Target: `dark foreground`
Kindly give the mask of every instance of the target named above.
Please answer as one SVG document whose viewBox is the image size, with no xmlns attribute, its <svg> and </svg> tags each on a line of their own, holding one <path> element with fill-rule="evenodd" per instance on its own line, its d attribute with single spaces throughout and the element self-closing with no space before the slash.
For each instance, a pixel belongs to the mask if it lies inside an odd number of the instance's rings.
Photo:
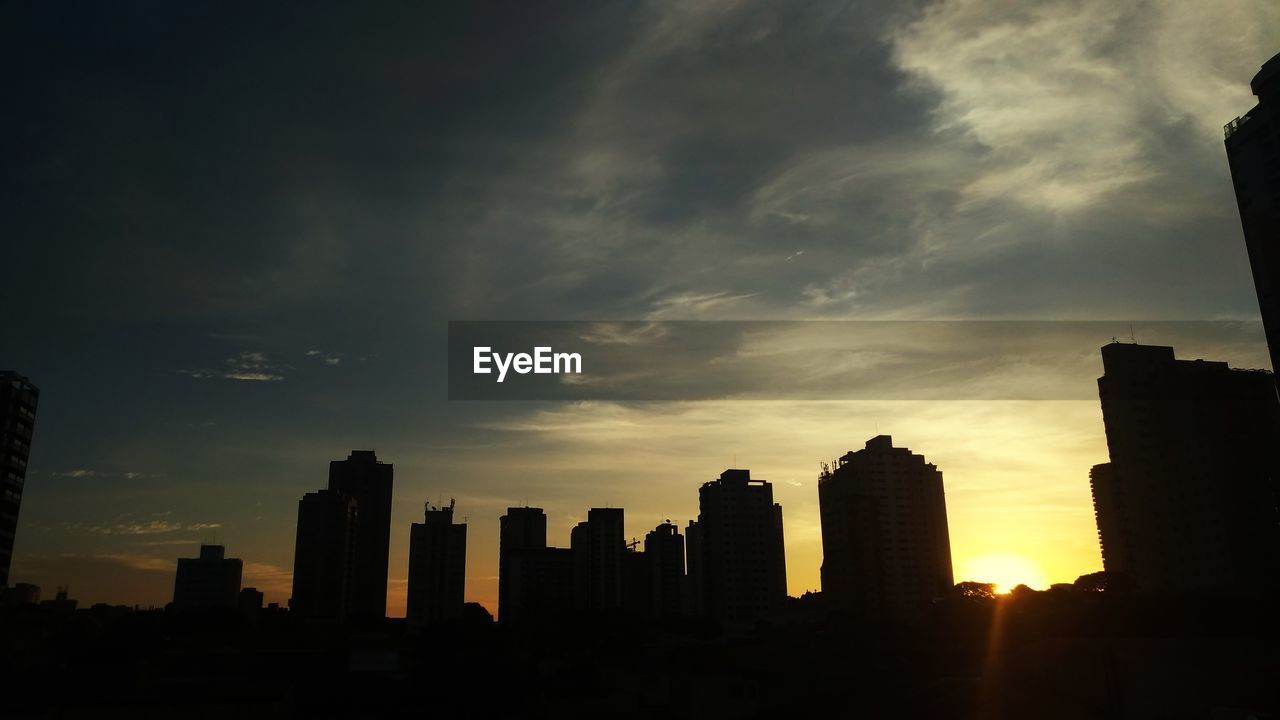
<svg viewBox="0 0 1280 720">
<path fill-rule="evenodd" d="M 1022 718 L 1211 718 L 1218 720 L 1280 717 L 1280 659 L 1274 597 L 1247 601 L 1216 598 L 1144 599 L 1060 587 L 1046 592 L 1020 591 L 1001 599 L 956 593 L 916 628 L 858 621 L 825 610 L 819 595 L 795 600 L 777 620 L 728 634 L 704 621 L 639 622 L 596 617 L 520 629 L 497 626 L 475 605 L 460 623 L 411 633 L 400 620 L 344 629 L 300 623 L 281 611 L 250 618 L 229 611 L 194 618 L 100 606 L 70 613 L 32 607 L 6 609 L 0 619 L 4 716 L 33 718 L 318 717 L 682 718 L 869 717 Z"/>
</svg>

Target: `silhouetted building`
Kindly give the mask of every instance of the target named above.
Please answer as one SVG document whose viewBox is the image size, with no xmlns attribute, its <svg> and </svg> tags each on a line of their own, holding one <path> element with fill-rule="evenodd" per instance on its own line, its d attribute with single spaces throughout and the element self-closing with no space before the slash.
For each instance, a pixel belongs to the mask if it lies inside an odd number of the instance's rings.
<svg viewBox="0 0 1280 720">
<path fill-rule="evenodd" d="M 438 508 L 426 505 L 424 524 L 411 524 L 408 580 L 407 621 L 414 626 L 462 618 L 464 600 L 467 525 L 453 523 L 454 501 L 446 507 Z"/>
<path fill-rule="evenodd" d="M 567 615 L 573 611 L 577 596 L 575 592 L 575 553 L 569 548 L 542 547 L 511 550 L 508 554 L 505 569 L 500 571 L 500 583 L 504 584 L 507 593 L 500 607 L 500 621 L 505 624 L 515 624 Z"/>
<path fill-rule="evenodd" d="M 650 560 L 646 552 L 637 549 L 638 540 L 631 544 L 624 544 L 624 549 L 621 554 L 622 590 L 621 607 L 629 615 L 635 617 L 653 617 L 653 584 Z"/>
<path fill-rule="evenodd" d="M 690 582 L 694 595 L 693 612 L 734 623 L 747 622 L 766 617 L 778 611 L 787 597 L 781 506 L 773 502 L 772 486 L 767 481 L 751 480 L 748 469 L 728 469 L 717 480 L 704 483 L 699 490 L 699 516 L 688 528 Z"/>
<path fill-rule="evenodd" d="M 614 610 L 622 608 L 623 584 L 624 524 L 622 508 L 591 508 L 588 512 L 588 519 L 572 528 L 570 545 L 573 552 L 576 604 L 579 609 L 591 611 Z"/>
<path fill-rule="evenodd" d="M 241 587 L 242 560 L 233 558 L 224 558 L 225 548 L 220 545 L 201 545 L 198 558 L 178 558 L 173 601 L 174 610 L 179 612 L 196 611 L 217 607 L 236 608 Z"/>
<path fill-rule="evenodd" d="M 237 607 L 240 613 L 246 618 L 250 620 L 257 620 L 260 616 L 263 609 L 264 601 L 264 594 L 255 588 L 251 587 L 241 588 L 238 596 Z"/>
<path fill-rule="evenodd" d="M 1124 576 L 1138 592 L 1197 591 L 1259 591 L 1274 587 L 1280 579 L 1280 442 L 1280 408 L 1270 372 L 1232 369 L 1224 362 L 1175 360 L 1173 348 L 1111 343 L 1102 348 L 1104 372 L 1098 383 L 1111 463 L 1094 468 L 1092 483 L 1106 571 Z"/>
<path fill-rule="evenodd" d="M 519 507 L 511 507 L 500 519 L 499 558 L 499 588 L 498 611 L 500 621 L 507 621 L 518 612 L 515 607 L 520 601 L 511 592 L 511 583 L 515 575 L 510 566 L 511 560 L 516 554 L 531 550 L 547 549 L 547 533 L 546 516 L 541 508 Z M 527 588 L 520 597 L 527 593 L 528 582 L 522 584 Z M 534 563 L 523 563 L 526 568 Z"/>
<path fill-rule="evenodd" d="M 1225 143 L 1244 234 L 1274 372 L 1280 372 L 1280 161 L 1277 154 L 1280 150 L 1280 53 L 1265 63 L 1251 81 L 1251 88 L 1259 103 L 1254 108 L 1225 126 Z"/>
<path fill-rule="evenodd" d="M 299 502 L 296 536 L 291 611 L 303 617 L 339 619 L 346 615 L 348 592 L 348 579 L 355 547 L 355 534 L 358 521 L 356 500 L 333 489 L 306 494 Z"/>
<path fill-rule="evenodd" d="M 379 462 L 373 451 L 354 450 L 344 461 L 331 461 L 328 489 L 343 493 L 356 501 L 357 515 L 351 564 L 347 576 L 347 594 L 346 610 L 348 615 L 369 618 L 384 618 L 386 614 L 387 583 L 393 485 L 393 465 Z"/>
<path fill-rule="evenodd" d="M 879 435 L 867 441 L 863 450 L 847 452 L 831 467 L 825 467 L 818 480 L 823 552 L 821 578 L 823 594 L 830 606 L 861 614 L 885 614 L 904 619 L 920 618 L 937 598 L 941 598 L 954 586 L 942 474 L 933 464 L 906 448 L 893 448 L 891 436 Z"/>
<path fill-rule="evenodd" d="M 7 587 L 18 518 L 24 486 L 40 390 L 26 378 L 12 371 L 0 371 L 0 489 L 0 583 L 0 589 Z"/>
<path fill-rule="evenodd" d="M 17 607 L 27 605 L 39 605 L 41 590 L 39 586 L 28 583 L 16 583 L 10 588 L 0 588 L 3 600 L 0 604 L 5 607 Z"/>
<path fill-rule="evenodd" d="M 1124 496 L 1125 486 L 1117 483 L 1111 463 L 1102 463 L 1092 467 L 1090 471 L 1090 484 L 1099 544 L 1105 568 L 1112 574 L 1127 575 L 1131 569 L 1133 552 L 1130 536 L 1131 520 L 1127 517 L 1126 508 L 1133 504 L 1133 499 Z"/>
<path fill-rule="evenodd" d="M 689 616 L 704 616 L 706 612 L 706 599 L 704 589 L 704 568 L 700 526 L 697 520 L 691 520 L 687 526 L 685 535 L 686 541 L 686 573 L 682 587 L 682 614 Z"/>
<path fill-rule="evenodd" d="M 657 617 L 677 617 L 684 612 L 682 598 L 685 581 L 685 543 L 676 526 L 667 520 L 645 535 L 643 555 L 647 558 L 649 578 L 650 612 Z"/>
</svg>

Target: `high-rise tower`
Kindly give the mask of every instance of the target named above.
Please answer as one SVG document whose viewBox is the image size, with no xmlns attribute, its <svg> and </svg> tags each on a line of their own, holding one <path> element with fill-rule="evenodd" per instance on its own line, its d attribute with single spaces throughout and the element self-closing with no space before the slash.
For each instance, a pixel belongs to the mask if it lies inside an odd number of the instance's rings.
<svg viewBox="0 0 1280 720">
<path fill-rule="evenodd" d="M 942 472 L 906 448 L 894 448 L 891 436 L 881 435 L 869 439 L 862 450 L 847 453 L 819 476 L 818 487 L 823 545 L 822 590 L 834 606 L 855 612 L 909 619 L 918 618 L 934 600 L 947 592 L 953 585 L 953 579 Z"/>
<path fill-rule="evenodd" d="M 574 527 L 571 533 L 571 549 L 573 553 L 575 597 L 578 609 L 592 611 L 615 610 L 623 605 L 624 514 L 621 508 L 591 508 L 588 512 L 588 519 Z"/>
<path fill-rule="evenodd" d="M 343 494 L 355 500 L 357 516 L 351 565 L 347 580 L 348 589 L 347 610 L 348 615 L 369 618 L 383 618 L 386 614 L 387 583 L 393 484 L 393 465 L 378 461 L 374 451 L 354 450 L 345 461 L 331 461 L 329 476 L 329 489 Z"/>
<path fill-rule="evenodd" d="M 26 378 L 12 371 L 0 371 L 0 484 L 2 488 L 0 496 L 0 590 L 7 587 L 12 554 L 30 450 L 39 394 L 39 390 Z"/>
<path fill-rule="evenodd" d="M 1273 370 L 1280 374 L 1280 53 L 1265 63 L 1251 81 L 1251 89 L 1259 101 L 1254 109 L 1225 125 L 1225 144 Z"/>
<path fill-rule="evenodd" d="M 1123 576 L 1137 592 L 1257 592 L 1275 588 L 1280 580 L 1280 446 L 1274 441 L 1280 431 L 1280 412 L 1271 372 L 1230 369 L 1225 362 L 1175 360 L 1173 348 L 1113 343 L 1102 348 L 1104 374 L 1098 382 L 1110 462 L 1093 468 L 1091 478 L 1105 569 Z"/>
<path fill-rule="evenodd" d="M 348 579 L 354 553 L 354 535 L 358 521 L 356 501 L 337 491 L 322 490 L 304 495 L 299 504 L 295 551 L 291 611 L 301 617 L 337 620 L 345 617 L 347 611 Z"/>
<path fill-rule="evenodd" d="M 407 620 L 410 625 L 418 626 L 461 618 L 464 601 L 467 525 L 453 523 L 454 503 L 452 499 L 447 507 L 425 506 L 424 523 L 412 523 L 410 537 L 407 602 Z"/>
<path fill-rule="evenodd" d="M 728 469 L 718 479 L 702 484 L 699 493 L 700 516 L 690 524 L 688 534 L 689 570 L 693 596 L 692 611 L 731 623 L 746 622 L 767 617 L 781 608 L 787 594 L 781 506 L 773 502 L 772 486 L 767 481 L 751 480 L 749 469 Z"/>
</svg>

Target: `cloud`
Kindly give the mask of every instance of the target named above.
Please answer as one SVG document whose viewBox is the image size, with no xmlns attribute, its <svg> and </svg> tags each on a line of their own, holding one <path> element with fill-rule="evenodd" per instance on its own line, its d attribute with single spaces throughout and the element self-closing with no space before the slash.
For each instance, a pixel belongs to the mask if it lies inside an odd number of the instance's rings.
<svg viewBox="0 0 1280 720">
<path fill-rule="evenodd" d="M 53 473 L 57 476 L 77 479 L 86 478 L 122 478 L 128 480 L 134 480 L 148 478 L 164 478 L 164 473 L 146 473 L 135 471 L 113 471 L 84 468 L 77 468 L 71 470 Z"/>
<path fill-rule="evenodd" d="M 588 331 L 581 334 L 580 339 L 586 342 L 596 345 L 613 345 L 618 344 L 626 346 L 646 345 L 663 338 L 667 335 L 667 327 L 659 323 L 647 323 L 639 325 L 631 323 L 592 323 L 589 327 Z"/>
<path fill-rule="evenodd" d="M 725 311 L 737 306 L 741 306 L 742 302 L 754 297 L 754 293 L 735 294 L 723 292 L 684 292 L 661 298 L 653 303 L 653 308 L 647 316 L 651 319 L 689 319 L 704 318 L 709 316 L 722 317 Z"/>
<path fill-rule="evenodd" d="M 284 368 L 274 365 L 266 353 L 258 351 L 243 351 L 225 360 L 223 369 L 219 370 L 200 369 L 196 370 L 179 370 L 178 372 L 197 379 L 220 379 L 255 382 L 278 381 L 286 378 L 283 374 Z"/>
<path fill-rule="evenodd" d="M 327 365 L 334 366 L 339 365 L 344 354 L 333 352 L 324 352 L 313 348 L 305 353 L 307 357 L 313 357 L 321 360 Z"/>
<path fill-rule="evenodd" d="M 163 572 L 173 571 L 176 567 L 176 560 L 168 558 L 159 558 L 134 554 L 116 553 L 102 553 L 89 556 L 97 560 L 104 560 L 114 562 L 136 570 Z"/>
<path fill-rule="evenodd" d="M 153 514 L 154 519 L 138 520 L 122 518 L 100 523 L 63 523 L 59 526 L 65 531 L 81 532 L 107 536 L 141 536 L 163 534 L 186 531 L 190 532 L 222 528 L 222 523 L 204 522 L 185 523 L 164 519 L 170 513 Z"/>
<path fill-rule="evenodd" d="M 1013 1 L 942 0 L 929 6 L 915 23 L 889 30 L 896 63 L 919 81 L 941 92 L 941 101 L 932 113 L 937 133 L 957 132 L 978 143 L 986 152 L 974 162 L 974 174 L 961 188 L 967 203 L 1011 198 L 1031 207 L 1057 212 L 1076 212 L 1116 200 L 1116 193 L 1160 179 L 1171 164 L 1165 157 L 1170 136 L 1188 136 L 1204 143 L 1177 150 L 1221 153 L 1221 125 L 1253 102 L 1245 80 L 1272 51 L 1280 12 L 1259 2 L 1214 6 L 1185 3 L 1130 4 L 1093 0 L 1051 0 L 1030 5 Z M 1177 209 L 1188 212 L 1184 197 Z"/>
</svg>

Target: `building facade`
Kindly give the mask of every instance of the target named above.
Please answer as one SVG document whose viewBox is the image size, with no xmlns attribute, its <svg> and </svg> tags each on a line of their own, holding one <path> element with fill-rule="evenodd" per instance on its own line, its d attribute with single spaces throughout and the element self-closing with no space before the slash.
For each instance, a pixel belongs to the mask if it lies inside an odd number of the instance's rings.
<svg viewBox="0 0 1280 720">
<path fill-rule="evenodd" d="M 467 531 L 466 523 L 453 523 L 454 503 L 452 499 L 447 507 L 425 506 L 424 523 L 411 524 L 406 618 L 411 627 L 461 619 L 464 602 Z"/>
<path fill-rule="evenodd" d="M 1251 88 L 1259 103 L 1247 113 L 1227 124 L 1225 128 L 1225 145 L 1272 364 L 1273 372 L 1280 372 L 1280 53 L 1264 64 L 1252 80 Z"/>
<path fill-rule="evenodd" d="M 26 378 L 12 371 L 0 371 L 0 489 L 0 561 L 0 590 L 8 587 L 10 567 L 30 451 L 39 396 L 39 389 Z"/>
<path fill-rule="evenodd" d="M 570 548 L 542 547 L 510 550 L 499 579 L 506 591 L 505 600 L 500 600 L 500 622 L 508 625 L 552 620 L 573 613 L 577 600 L 576 589 L 575 556 Z"/>
<path fill-rule="evenodd" d="M 516 619 L 525 605 L 533 599 L 534 594 L 530 589 L 536 578 L 524 576 L 542 559 L 530 554 L 547 549 L 547 522 L 545 513 L 541 508 L 523 507 L 511 507 L 500 519 L 498 620 L 505 622 Z M 514 592 L 512 588 L 518 582 L 520 592 Z"/>
<path fill-rule="evenodd" d="M 570 544 L 574 559 L 574 584 L 577 609 L 585 611 L 606 611 L 620 609 L 623 604 L 624 580 L 624 511 L 619 508 L 591 508 L 588 512 L 588 519 L 574 527 L 571 533 Z"/>
<path fill-rule="evenodd" d="M 1098 383 L 1110 461 L 1092 472 L 1095 509 L 1106 571 L 1120 574 L 1135 591 L 1147 593 L 1182 592 L 1258 593 L 1275 588 L 1280 577 L 1280 441 L 1280 409 L 1271 372 L 1231 369 L 1223 362 L 1177 360 L 1171 347 L 1113 343 L 1102 348 L 1104 372 Z"/>
<path fill-rule="evenodd" d="M 894 448 L 891 436 L 881 435 L 869 439 L 862 450 L 848 452 L 821 473 L 818 484 L 823 552 L 821 572 L 822 592 L 831 605 L 857 614 L 890 616 L 905 619 L 918 618 L 954 585 L 942 473 L 922 457 L 905 448 Z"/>
<path fill-rule="evenodd" d="M 387 587 L 394 466 L 379 461 L 373 451 L 354 450 L 347 459 L 330 463 L 328 489 L 343 494 L 355 500 L 357 516 L 351 565 L 348 572 L 346 610 L 348 615 L 366 618 L 383 618 L 386 614 Z"/>
<path fill-rule="evenodd" d="M 649 601 L 649 610 L 655 617 L 666 618 L 682 615 L 684 606 L 683 596 L 685 581 L 685 543 L 676 525 L 667 520 L 645 535 L 644 554 L 647 560 Z"/>
<path fill-rule="evenodd" d="M 296 536 L 292 596 L 290 602 L 291 611 L 301 617 L 337 620 L 347 615 L 348 579 L 353 560 L 358 513 L 355 500 L 337 491 L 322 490 L 306 494 L 299 502 Z"/>
<path fill-rule="evenodd" d="M 225 547 L 220 545 L 201 545 L 198 558 L 178 558 L 173 599 L 174 610 L 178 612 L 200 611 L 215 608 L 237 608 L 239 599 L 243 565 L 240 559 L 225 557 Z"/>
<path fill-rule="evenodd" d="M 691 522 L 687 533 L 689 556 L 689 581 L 693 598 L 691 609 L 695 614 L 713 617 L 734 625 L 766 618 L 780 610 L 787 594 L 781 506 L 773 502 L 772 486 L 767 481 L 750 479 L 749 469 L 728 469 L 718 479 L 703 484 L 699 491 L 699 516 Z"/>
</svg>

